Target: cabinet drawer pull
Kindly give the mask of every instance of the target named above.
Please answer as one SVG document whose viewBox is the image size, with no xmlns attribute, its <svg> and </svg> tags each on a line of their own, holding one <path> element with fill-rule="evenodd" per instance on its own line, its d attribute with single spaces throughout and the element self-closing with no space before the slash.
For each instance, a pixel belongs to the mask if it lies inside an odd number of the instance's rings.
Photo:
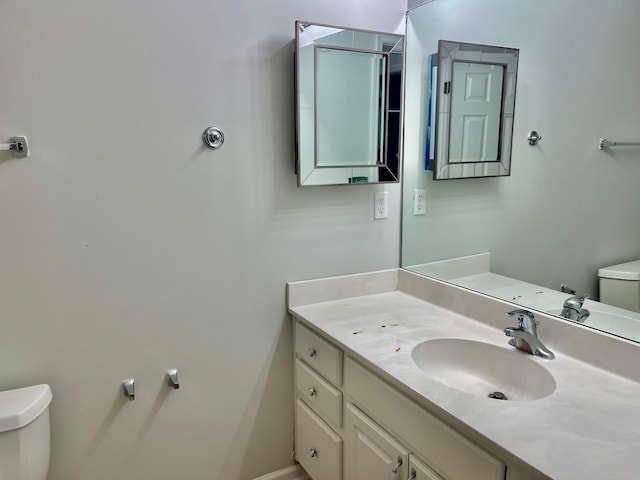
<svg viewBox="0 0 640 480">
<path fill-rule="evenodd" d="M 415 480 L 417 477 L 417 473 L 415 469 L 413 467 L 411 470 L 410 477 L 409 475 L 408 480 Z"/>
<path fill-rule="evenodd" d="M 314 357 L 316 356 L 316 352 L 315 348 L 310 348 L 309 347 L 308 352 L 309 357 Z"/>
<path fill-rule="evenodd" d="M 312 458 L 316 457 L 317 455 L 317 451 L 313 448 L 309 450 L 310 456 Z"/>
<path fill-rule="evenodd" d="M 403 462 L 402 457 L 398 455 L 397 462 L 392 469 L 392 473 L 395 474 L 397 474 L 400 467 L 402 466 Z"/>
<path fill-rule="evenodd" d="M 316 390 L 312 387 L 308 389 L 308 392 L 309 396 L 315 396 L 316 394 Z"/>
</svg>

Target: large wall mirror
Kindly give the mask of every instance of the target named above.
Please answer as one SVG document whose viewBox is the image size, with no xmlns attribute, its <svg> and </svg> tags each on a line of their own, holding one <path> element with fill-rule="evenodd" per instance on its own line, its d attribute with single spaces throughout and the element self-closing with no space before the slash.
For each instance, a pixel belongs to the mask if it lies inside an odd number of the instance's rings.
<svg viewBox="0 0 640 480">
<path fill-rule="evenodd" d="M 401 150 L 403 73 L 404 61 L 404 35 L 366 31 L 299 21 L 296 25 L 296 127 L 297 154 L 296 165 L 299 186 L 392 182 L 398 182 Z"/>
<path fill-rule="evenodd" d="M 506 0 L 433 0 L 409 11 L 407 26 L 405 124 L 403 191 L 402 267 L 556 316 L 640 342 L 640 314 L 632 306 L 624 307 L 616 302 L 604 303 L 598 273 L 617 271 L 608 267 L 640 259 L 640 146 L 629 145 L 640 141 L 640 57 L 636 51 L 640 41 L 640 1 L 620 1 L 605 5 L 595 0 L 540 0 L 533 10 L 525 3 Z M 434 181 L 434 172 L 424 169 L 428 116 L 429 55 L 437 51 L 440 39 L 454 39 L 461 43 L 510 46 L 518 50 L 518 94 L 515 100 L 510 176 L 447 182 Z M 567 299 L 589 294 L 580 309 L 589 311 L 589 316 L 569 318 L 563 312 Z M 424 196 L 427 211 L 414 214 L 413 198 L 417 191 Z M 526 136 L 534 129 L 543 137 L 536 145 L 530 145 Z M 600 137 L 621 143 L 600 150 Z"/>
</svg>

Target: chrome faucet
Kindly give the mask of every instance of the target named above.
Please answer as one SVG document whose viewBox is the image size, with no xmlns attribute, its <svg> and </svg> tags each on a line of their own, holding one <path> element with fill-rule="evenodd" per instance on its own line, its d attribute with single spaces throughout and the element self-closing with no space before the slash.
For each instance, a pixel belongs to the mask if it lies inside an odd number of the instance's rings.
<svg viewBox="0 0 640 480">
<path fill-rule="evenodd" d="M 579 296 L 573 296 L 567 299 L 563 304 L 563 308 L 560 314 L 563 317 L 575 321 L 579 322 L 583 322 L 590 314 L 589 310 L 582 308 L 584 301 L 590 296 L 587 294 Z"/>
<path fill-rule="evenodd" d="M 508 327 L 504 329 L 504 333 L 511 338 L 509 344 L 519 349 L 540 357 L 548 359 L 554 359 L 555 355 L 538 339 L 537 332 L 537 326 L 539 322 L 535 320 L 533 313 L 527 310 L 517 309 L 506 313 L 507 316 L 516 317 L 518 321 L 518 327 Z"/>
</svg>

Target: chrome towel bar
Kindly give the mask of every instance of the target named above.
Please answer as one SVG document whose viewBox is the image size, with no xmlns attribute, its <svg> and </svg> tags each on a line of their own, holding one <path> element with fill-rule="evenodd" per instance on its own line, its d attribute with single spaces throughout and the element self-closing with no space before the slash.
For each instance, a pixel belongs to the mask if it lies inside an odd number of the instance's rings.
<svg viewBox="0 0 640 480">
<path fill-rule="evenodd" d="M 622 146 L 640 146 L 640 142 L 624 142 L 612 141 L 602 138 L 600 138 L 599 143 L 599 149 L 603 149 L 611 147 Z"/>
</svg>

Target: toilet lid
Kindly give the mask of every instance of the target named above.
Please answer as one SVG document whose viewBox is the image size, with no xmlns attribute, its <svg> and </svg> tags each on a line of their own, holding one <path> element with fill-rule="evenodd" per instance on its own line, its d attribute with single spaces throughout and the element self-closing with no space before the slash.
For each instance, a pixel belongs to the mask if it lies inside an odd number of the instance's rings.
<svg viewBox="0 0 640 480">
<path fill-rule="evenodd" d="M 599 269 L 598 274 L 599 277 L 605 278 L 636 281 L 640 280 L 640 259 L 635 261 L 629 262 Z"/>
<path fill-rule="evenodd" d="M 52 394 L 49 385 L 44 384 L 0 392 L 0 432 L 12 430 L 26 426 L 38 417 L 49 405 L 52 398 Z"/>
</svg>

